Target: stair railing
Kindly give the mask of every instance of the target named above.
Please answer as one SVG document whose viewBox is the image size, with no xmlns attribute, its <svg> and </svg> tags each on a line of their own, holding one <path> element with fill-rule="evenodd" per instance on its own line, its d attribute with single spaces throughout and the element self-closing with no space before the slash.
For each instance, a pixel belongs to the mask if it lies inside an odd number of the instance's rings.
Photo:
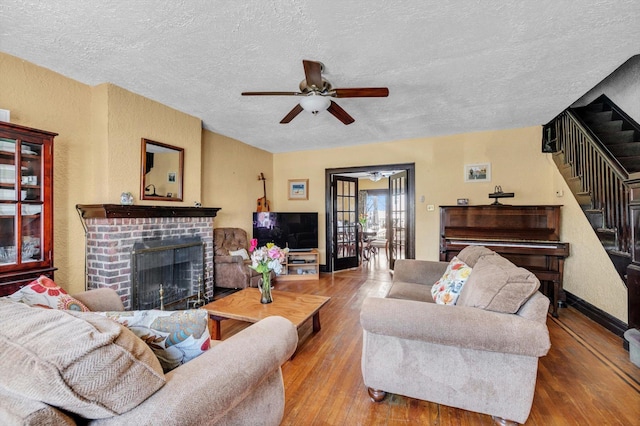
<svg viewBox="0 0 640 426">
<path fill-rule="evenodd" d="M 555 133 L 557 137 L 558 150 L 564 152 L 564 163 L 570 166 L 572 177 L 580 177 L 581 191 L 590 195 L 593 208 L 603 211 L 604 228 L 615 230 L 617 234 L 617 250 L 626 253 L 630 253 L 631 231 L 629 212 L 630 188 L 626 182 L 629 178 L 628 173 L 591 132 L 583 126 L 579 119 L 569 109 L 558 116 L 555 120 Z"/>
</svg>

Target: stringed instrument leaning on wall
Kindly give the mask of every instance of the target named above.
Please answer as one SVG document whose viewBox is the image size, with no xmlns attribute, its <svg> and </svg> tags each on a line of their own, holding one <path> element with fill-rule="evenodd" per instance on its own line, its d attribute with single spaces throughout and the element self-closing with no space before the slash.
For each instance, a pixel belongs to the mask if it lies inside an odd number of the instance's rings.
<svg viewBox="0 0 640 426">
<path fill-rule="evenodd" d="M 260 198 L 257 199 L 257 206 L 256 211 L 259 212 L 269 212 L 270 210 L 270 205 L 266 195 L 266 178 L 265 178 L 263 173 L 259 173 L 261 174 L 258 176 L 258 180 L 260 180 L 263 182 L 263 186 L 264 196 Z"/>
</svg>

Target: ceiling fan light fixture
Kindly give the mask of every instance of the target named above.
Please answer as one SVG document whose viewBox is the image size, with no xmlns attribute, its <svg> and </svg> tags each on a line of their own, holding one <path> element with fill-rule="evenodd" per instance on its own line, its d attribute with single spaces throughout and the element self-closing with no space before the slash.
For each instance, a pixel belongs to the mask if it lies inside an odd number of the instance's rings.
<svg viewBox="0 0 640 426">
<path fill-rule="evenodd" d="M 381 180 L 383 176 L 382 175 L 380 172 L 372 172 L 369 177 L 370 180 L 374 182 L 377 182 Z"/>
<path fill-rule="evenodd" d="M 306 111 L 310 112 L 315 115 L 319 112 L 325 110 L 329 107 L 331 103 L 330 99 L 329 99 L 324 96 L 313 93 L 302 98 L 300 102 L 300 106 Z"/>
</svg>

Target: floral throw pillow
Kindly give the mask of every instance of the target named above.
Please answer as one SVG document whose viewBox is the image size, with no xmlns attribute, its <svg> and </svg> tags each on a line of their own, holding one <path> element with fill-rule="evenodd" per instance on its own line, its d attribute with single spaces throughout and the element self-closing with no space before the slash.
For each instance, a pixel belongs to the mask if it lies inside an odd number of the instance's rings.
<svg viewBox="0 0 640 426">
<path fill-rule="evenodd" d="M 210 335 L 207 325 L 207 311 L 195 309 L 180 311 L 163 311 L 159 310 L 96 312 L 120 323 L 130 330 L 150 347 L 160 362 L 165 373 L 193 359 L 210 348 Z"/>
<path fill-rule="evenodd" d="M 455 305 L 459 295 L 472 270 L 469 266 L 456 257 L 454 257 L 450 262 L 444 274 L 432 287 L 431 291 L 434 301 L 438 304 Z"/>
<path fill-rule="evenodd" d="M 43 275 L 9 296 L 8 298 L 15 301 L 24 303 L 28 305 L 54 309 L 69 310 L 88 312 L 88 308 L 78 300 L 67 294 L 65 290 L 57 285 L 53 280 Z"/>
</svg>

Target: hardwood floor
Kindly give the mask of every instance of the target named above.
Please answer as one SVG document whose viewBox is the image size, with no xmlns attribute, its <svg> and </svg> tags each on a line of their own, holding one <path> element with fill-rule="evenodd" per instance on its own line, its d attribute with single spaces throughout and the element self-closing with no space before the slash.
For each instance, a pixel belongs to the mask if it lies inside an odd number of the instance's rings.
<svg viewBox="0 0 640 426">
<path fill-rule="evenodd" d="M 282 425 L 494 425 L 490 416 L 453 408 L 397 395 L 389 395 L 380 404 L 370 401 L 362 380 L 360 365 L 362 331 L 359 321 L 360 306 L 365 297 L 384 294 L 391 283 L 391 273 L 375 262 L 357 269 L 322 275 L 319 281 L 289 282 L 276 283 L 276 289 L 328 296 L 332 298 L 321 311 L 321 330 L 313 335 L 310 322 L 301 327 L 299 347 L 295 357 L 282 366 L 286 393 L 286 405 Z M 560 309 L 560 318 L 547 317 L 552 346 L 548 355 L 540 359 L 536 389 L 532 410 L 526 425 L 640 425 L 640 369 L 630 362 L 628 353 L 622 347 L 621 339 L 571 308 Z M 229 320 L 221 322 L 223 339 L 246 327 L 246 323 Z"/>
</svg>

